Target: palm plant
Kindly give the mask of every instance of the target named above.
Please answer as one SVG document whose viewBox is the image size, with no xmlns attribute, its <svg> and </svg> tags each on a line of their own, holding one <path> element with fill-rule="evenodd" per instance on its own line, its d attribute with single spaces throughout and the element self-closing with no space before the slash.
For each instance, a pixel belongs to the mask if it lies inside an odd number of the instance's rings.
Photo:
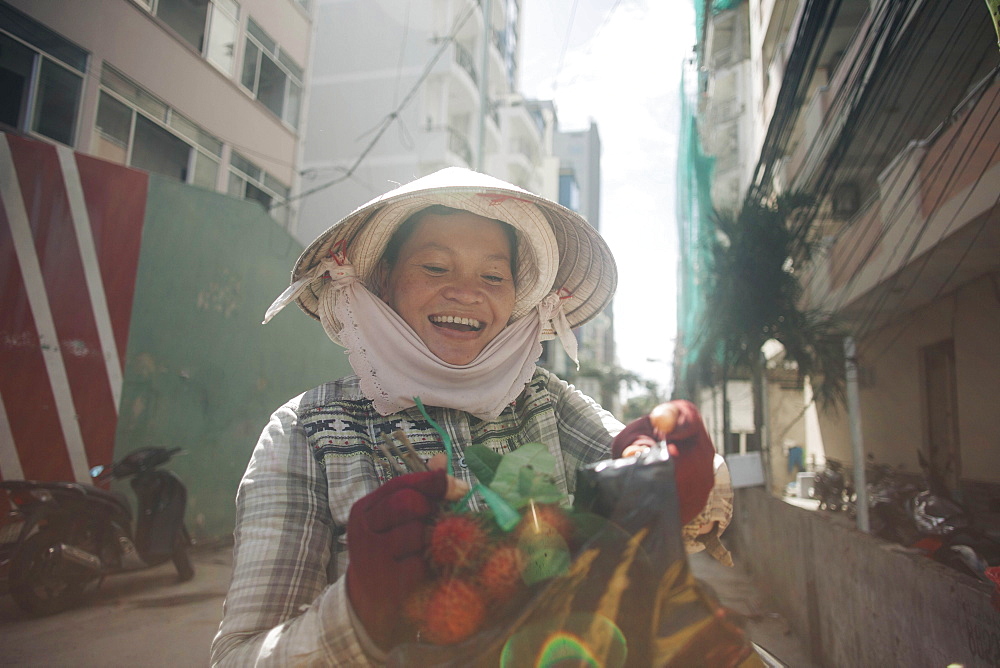
<svg viewBox="0 0 1000 668">
<path fill-rule="evenodd" d="M 714 368 L 723 381 L 740 373 L 750 375 L 754 385 L 755 423 L 759 434 L 763 421 L 761 404 L 764 366 L 761 349 L 766 340 L 775 339 L 784 346 L 786 359 L 796 362 L 800 376 L 810 376 L 817 400 L 824 406 L 835 406 L 844 402 L 845 376 L 841 328 L 829 312 L 799 307 L 803 291 L 800 279 L 801 269 L 818 249 L 814 232 L 815 214 L 812 197 L 790 192 L 763 203 L 747 202 L 738 213 L 715 211 L 712 218 L 717 233 L 711 244 L 711 265 L 699 356 L 702 368 Z M 728 434 L 728 418 L 724 427 Z"/>
</svg>

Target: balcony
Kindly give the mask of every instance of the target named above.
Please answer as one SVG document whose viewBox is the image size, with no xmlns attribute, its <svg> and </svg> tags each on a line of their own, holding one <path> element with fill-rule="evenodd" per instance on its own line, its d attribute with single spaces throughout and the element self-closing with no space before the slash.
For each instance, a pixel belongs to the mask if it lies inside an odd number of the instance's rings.
<svg viewBox="0 0 1000 668">
<path fill-rule="evenodd" d="M 1000 83 L 994 83 L 973 106 L 957 116 L 947 128 L 922 142 L 910 143 L 878 177 L 878 193 L 831 242 L 828 253 L 816 263 L 806 282 L 809 306 L 839 310 L 849 317 L 865 317 L 876 311 L 880 318 L 898 317 L 985 273 L 1000 269 L 1000 158 L 995 149 L 1000 143 L 1000 119 L 995 110 L 1000 103 Z"/>
</svg>

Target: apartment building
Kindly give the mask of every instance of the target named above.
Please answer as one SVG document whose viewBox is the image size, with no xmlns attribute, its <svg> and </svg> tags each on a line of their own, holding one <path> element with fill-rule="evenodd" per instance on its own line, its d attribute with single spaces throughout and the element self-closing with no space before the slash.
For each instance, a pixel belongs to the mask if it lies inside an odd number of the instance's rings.
<svg viewBox="0 0 1000 668">
<path fill-rule="evenodd" d="M 951 488 L 980 510 L 1000 507 L 1000 461 L 996 457 L 1000 419 L 994 408 L 1000 373 L 1000 355 L 994 342 L 1000 327 L 1000 153 L 1000 85 L 996 34 L 988 12 L 973 3 L 897 2 L 858 0 L 830 3 L 793 0 L 704 3 L 697 125 L 702 148 L 715 162 L 710 189 L 713 206 L 731 206 L 795 190 L 815 195 L 822 250 L 800 275 L 806 292 L 801 307 L 835 313 L 856 343 L 860 385 L 860 422 L 865 451 L 877 460 L 919 475 L 918 451 L 944 473 Z M 808 457 L 852 460 L 847 411 L 820 411 L 806 395 L 800 420 Z M 780 462 L 780 443 L 771 443 L 772 452 Z M 791 426 L 772 424 L 772 434 Z"/>
<path fill-rule="evenodd" d="M 276 406 L 307 388 L 350 372 L 346 357 L 295 310 L 263 327 L 260 323 L 266 306 L 287 283 L 289 269 L 303 248 L 283 226 L 295 220 L 291 207 L 276 207 L 296 188 L 312 6 L 299 0 L 13 0 L 0 2 L 0 264 L 3 270 L 0 333 L 0 477 L 89 483 L 91 466 L 108 466 L 139 446 L 183 447 L 186 455 L 170 464 L 189 488 L 186 524 L 195 540 L 231 536 L 236 489 L 262 425 Z"/>
<path fill-rule="evenodd" d="M 173 178 L 180 182 L 260 202 L 282 225 L 294 224 L 294 207 L 278 207 L 297 186 L 303 98 L 311 35 L 311 0 L 87 0 L 1 0 L 0 11 L 0 130 L 60 144 L 118 163 Z"/>
<path fill-rule="evenodd" d="M 601 199 L 601 143 L 598 126 L 593 121 L 586 129 L 571 131 L 559 131 L 554 134 L 553 151 L 559 161 L 559 202 L 565 206 L 579 212 L 597 229 L 601 229 L 600 203 Z M 607 376 L 607 372 L 616 366 L 616 352 L 614 340 L 613 302 L 596 318 L 582 327 L 577 333 L 583 360 L 592 371 L 598 371 Z M 603 386 L 598 377 L 577 376 L 576 382 L 582 391 L 596 398 L 607 408 L 616 413 L 620 407 L 620 399 L 617 386 L 611 391 Z M 567 369 L 561 372 L 572 374 L 574 370 Z"/>
<path fill-rule="evenodd" d="M 544 139 L 555 116 L 534 114 L 518 92 L 520 0 L 318 0 L 315 18 L 315 46 L 309 80 L 299 239 L 304 243 L 361 204 L 400 183 L 404 183 L 447 166 L 461 166 L 489 173 L 532 191 L 556 199 L 556 171 Z"/>
</svg>

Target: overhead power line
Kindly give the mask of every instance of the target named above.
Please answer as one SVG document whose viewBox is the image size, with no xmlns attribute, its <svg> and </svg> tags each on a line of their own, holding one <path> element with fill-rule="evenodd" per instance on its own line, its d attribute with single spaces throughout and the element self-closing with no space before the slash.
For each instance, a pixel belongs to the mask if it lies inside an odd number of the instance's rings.
<svg viewBox="0 0 1000 668">
<path fill-rule="evenodd" d="M 346 171 L 340 176 L 271 205 L 272 210 L 309 196 L 349 179 L 368 155 L 375 147 L 384 134 L 416 94 L 420 87 L 430 74 L 434 66 L 444 53 L 449 45 L 456 40 L 457 34 L 479 6 L 474 3 L 455 25 L 448 37 L 441 40 L 440 46 L 428 63 L 420 76 L 398 105 L 379 122 L 378 129 L 372 139 Z"/>
</svg>

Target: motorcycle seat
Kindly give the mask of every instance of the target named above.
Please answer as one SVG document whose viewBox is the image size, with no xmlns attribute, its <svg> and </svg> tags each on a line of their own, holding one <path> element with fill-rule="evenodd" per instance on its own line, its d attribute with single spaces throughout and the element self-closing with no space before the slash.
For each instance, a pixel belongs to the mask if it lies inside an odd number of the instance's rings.
<svg viewBox="0 0 1000 668">
<path fill-rule="evenodd" d="M 126 512 L 131 516 L 131 505 L 128 497 L 124 493 L 112 490 L 105 490 L 97 487 L 86 485 L 80 485 L 83 492 L 87 495 L 92 496 L 121 507 Z"/>
</svg>

